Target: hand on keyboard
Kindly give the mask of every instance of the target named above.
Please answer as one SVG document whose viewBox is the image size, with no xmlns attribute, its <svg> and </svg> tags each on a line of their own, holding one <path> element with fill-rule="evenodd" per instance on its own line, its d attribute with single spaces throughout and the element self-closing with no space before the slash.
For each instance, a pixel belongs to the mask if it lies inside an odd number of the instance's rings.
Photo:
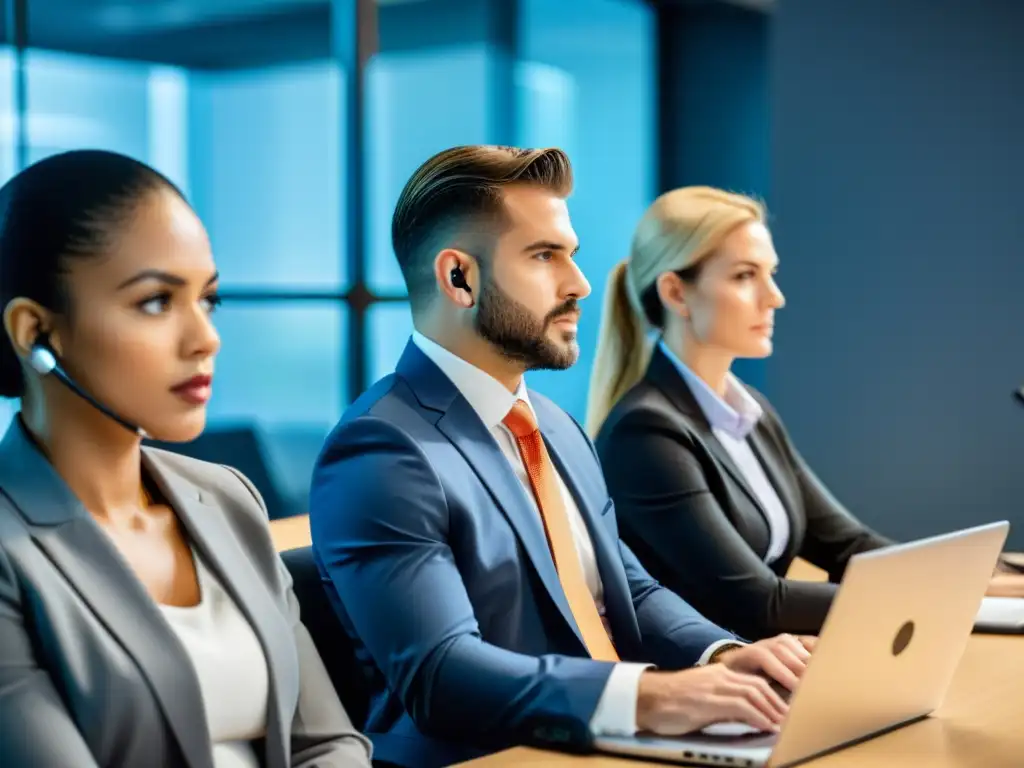
<svg viewBox="0 0 1024 768">
<path fill-rule="evenodd" d="M 772 690 L 766 679 L 761 676 L 734 671 L 723 664 L 713 664 L 675 672 L 646 671 L 641 675 L 636 716 L 639 731 L 671 736 L 698 731 L 713 723 L 726 722 L 739 722 L 759 731 L 776 733 L 788 710 L 787 704 Z"/>
<path fill-rule="evenodd" d="M 796 637 L 792 635 L 784 634 L 725 652 L 719 658 L 720 662 L 733 670 L 750 674 L 761 675 L 780 684 L 784 690 L 790 691 L 795 690 L 804 671 L 816 638 L 810 637 Z"/>
</svg>

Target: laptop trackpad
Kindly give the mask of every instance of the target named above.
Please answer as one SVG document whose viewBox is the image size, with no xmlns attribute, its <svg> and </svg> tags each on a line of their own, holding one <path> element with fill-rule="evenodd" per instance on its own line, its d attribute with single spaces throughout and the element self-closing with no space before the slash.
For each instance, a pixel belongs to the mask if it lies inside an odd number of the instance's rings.
<svg viewBox="0 0 1024 768">
<path fill-rule="evenodd" d="M 764 733 L 758 729 L 741 722 L 721 722 L 709 725 L 702 729 L 699 733 L 709 736 L 722 738 L 723 737 L 736 737 L 749 736 Z"/>
</svg>

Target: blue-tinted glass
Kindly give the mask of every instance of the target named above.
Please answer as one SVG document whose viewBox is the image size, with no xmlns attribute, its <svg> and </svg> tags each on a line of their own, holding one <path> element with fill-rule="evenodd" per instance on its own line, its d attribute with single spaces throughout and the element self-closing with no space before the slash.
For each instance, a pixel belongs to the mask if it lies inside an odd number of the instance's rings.
<svg viewBox="0 0 1024 768">
<path fill-rule="evenodd" d="M 278 302 L 267 304 L 227 304 L 214 316 L 223 347 L 217 359 L 214 392 L 209 408 L 208 433 L 237 432 L 240 427 L 254 432 L 275 486 L 272 492 L 286 499 L 294 511 L 303 511 L 312 465 L 327 433 L 339 419 L 345 403 L 345 381 L 343 361 L 345 335 L 343 305 L 331 302 Z M 244 457 L 225 455 L 220 460 L 232 465 Z M 258 474 L 258 468 L 240 467 L 247 474 Z"/>
<path fill-rule="evenodd" d="M 627 256 L 634 227 L 657 190 L 654 164 L 655 108 L 654 12 L 648 3 L 637 0 L 520 0 L 519 40 L 522 58 L 517 73 L 518 84 L 517 144 L 530 145 L 557 145 L 567 150 L 573 163 L 576 186 L 568 205 L 581 245 L 578 261 L 594 289 L 584 302 L 580 333 L 581 358 L 569 372 L 537 372 L 528 376 L 531 383 L 579 419 L 584 418 L 587 391 L 606 279 L 614 264 Z"/>
<path fill-rule="evenodd" d="M 343 304 L 332 302 L 283 302 L 229 303 L 218 310 L 214 320 L 223 345 L 217 359 L 217 391 L 210 405 L 210 418 L 223 420 L 256 418 L 265 424 L 286 423 L 333 424 L 340 416 L 345 389 L 341 359 L 344 331 Z"/>
<path fill-rule="evenodd" d="M 0 184 L 6 182 L 16 171 L 16 137 L 17 116 L 15 112 L 14 93 L 14 57 L 12 48 L 6 45 L 0 44 Z M 1 10 L 4 2 L 0 2 Z"/>
<path fill-rule="evenodd" d="M 4 433 L 8 427 L 14 415 L 17 411 L 19 407 L 19 401 L 4 399 L 0 399 L 0 436 Z"/>
<path fill-rule="evenodd" d="M 368 337 L 369 375 L 370 381 L 374 382 L 394 371 L 398 361 L 413 331 L 413 325 L 409 305 L 404 302 L 399 303 L 382 303 L 373 305 L 370 309 L 368 320 Z"/>
<path fill-rule="evenodd" d="M 25 56 L 26 78 L 28 93 L 28 138 L 30 163 L 59 152 L 80 148 L 104 149 L 121 152 L 147 162 L 154 162 L 150 155 L 151 134 L 168 127 L 151 125 L 149 76 L 153 65 L 50 51 L 28 50 Z M 161 168 L 159 170 L 173 173 L 175 169 Z"/>
<path fill-rule="evenodd" d="M 29 0 L 28 105 L 29 161 L 71 148 L 96 147 L 123 152 L 155 166 L 185 190 L 208 227 L 225 288 L 342 290 L 346 279 L 343 254 L 344 169 L 342 165 L 344 78 L 332 55 L 331 3 L 287 3 L 258 0 L 187 0 L 171 3 L 111 3 L 94 0 Z M 339 417 L 343 402 L 343 304 L 328 302 L 227 305 L 217 317 L 224 342 L 207 433 L 181 450 L 241 467 L 264 493 L 273 514 L 304 508 L 310 468 L 326 431 Z M 10 101 L 9 54 L 0 57 L 0 117 Z M 14 168 L 6 132 L 0 142 L 0 177 Z M 14 120 L 2 119 L 0 130 L 7 131 Z"/>
<path fill-rule="evenodd" d="M 578 90 L 575 78 L 564 69 L 537 61 L 518 61 L 515 73 L 517 113 L 517 144 L 529 147 L 559 147 L 573 158 L 576 154 L 578 124 Z"/>
<path fill-rule="evenodd" d="M 367 243 L 370 256 L 368 280 L 373 290 L 384 292 L 404 292 L 405 286 L 391 247 L 390 226 L 393 210 L 402 188 L 414 170 L 434 153 L 453 145 L 487 143 L 494 140 L 492 122 L 486 110 L 490 68 L 496 55 L 487 44 L 469 43 L 441 48 L 428 48 L 392 53 L 383 52 L 372 61 L 368 70 L 367 137 L 368 167 Z"/>
<path fill-rule="evenodd" d="M 339 288 L 346 280 L 341 245 L 343 241 L 342 126 L 342 74 L 336 63 L 324 61 L 222 73 L 192 74 L 189 79 L 188 124 L 191 189 L 196 209 L 208 227 L 225 285 L 272 287 Z"/>
<path fill-rule="evenodd" d="M 0 185 L 5 182 L 16 172 L 16 118 L 13 94 L 14 58 L 12 49 L 0 39 Z M 0 399 L 0 436 L 5 432 L 12 417 L 19 405 L 17 401 Z M 4 10 L 4 2 L 0 0 L 0 11 Z M 0 334 L 5 333 L 0 325 Z"/>
<path fill-rule="evenodd" d="M 119 151 L 154 165 L 185 190 L 209 231 L 226 288 L 343 290 L 345 280 L 342 167 L 344 78 L 330 52 L 330 5 L 224 2 L 119 5 L 60 0 L 29 0 L 30 48 L 27 57 L 30 162 L 65 149 L 88 147 Z"/>
</svg>

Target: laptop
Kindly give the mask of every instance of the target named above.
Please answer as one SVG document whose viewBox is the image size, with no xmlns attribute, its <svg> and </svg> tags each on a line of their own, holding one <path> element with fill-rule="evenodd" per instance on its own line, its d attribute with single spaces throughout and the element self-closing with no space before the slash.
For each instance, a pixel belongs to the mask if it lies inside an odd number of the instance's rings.
<svg viewBox="0 0 1024 768">
<path fill-rule="evenodd" d="M 632 737 L 602 737 L 595 741 L 599 751 L 678 763 L 754 768 L 787 766 L 830 752 L 928 716 L 940 705 L 968 641 L 983 596 L 1010 527 L 1003 521 L 856 555 L 850 561 L 801 682 L 791 698 L 789 712 L 778 734 L 764 734 L 737 723 L 717 724 L 695 734 L 672 738 L 642 734 Z"/>
</svg>

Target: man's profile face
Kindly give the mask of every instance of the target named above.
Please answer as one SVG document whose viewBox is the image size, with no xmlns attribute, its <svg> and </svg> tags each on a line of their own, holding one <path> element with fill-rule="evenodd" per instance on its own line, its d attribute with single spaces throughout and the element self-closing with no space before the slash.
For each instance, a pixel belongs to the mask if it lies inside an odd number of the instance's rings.
<svg viewBox="0 0 1024 768">
<path fill-rule="evenodd" d="M 497 240 L 493 254 L 481 261 L 481 285 L 475 324 L 477 332 L 508 358 L 522 363 L 525 369 L 567 369 L 579 358 L 577 328 L 580 311 L 578 301 L 589 295 L 591 287 L 573 259 L 579 246 L 571 224 L 565 199 L 539 185 L 520 184 L 507 187 L 503 194 L 505 213 L 509 226 Z"/>
</svg>

